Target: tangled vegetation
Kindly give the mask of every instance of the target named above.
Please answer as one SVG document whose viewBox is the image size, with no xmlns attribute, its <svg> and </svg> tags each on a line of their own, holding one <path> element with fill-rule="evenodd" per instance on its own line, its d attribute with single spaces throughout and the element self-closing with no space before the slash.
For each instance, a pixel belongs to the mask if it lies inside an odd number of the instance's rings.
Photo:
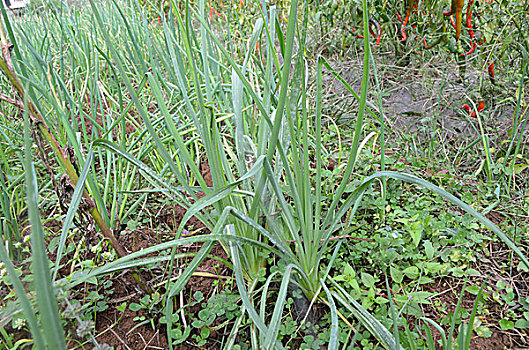
<svg viewBox="0 0 529 350">
<path fill-rule="evenodd" d="M 480 349 L 525 347 L 529 342 L 529 302 L 527 245 L 529 209 L 528 168 L 527 30 L 529 5 L 524 1 L 385 1 L 373 0 L 248 2 L 115 0 L 99 2 L 82 3 L 47 2 L 15 15 L 2 8 L 0 80 L 0 228 L 0 347 L 7 349 L 152 348 L 255 349 Z"/>
</svg>

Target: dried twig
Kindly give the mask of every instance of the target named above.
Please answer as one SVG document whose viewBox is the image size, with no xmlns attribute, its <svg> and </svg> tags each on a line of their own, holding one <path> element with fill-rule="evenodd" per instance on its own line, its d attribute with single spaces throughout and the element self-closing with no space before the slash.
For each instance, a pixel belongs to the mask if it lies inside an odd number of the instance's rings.
<svg viewBox="0 0 529 350">
<path fill-rule="evenodd" d="M 0 93 L 0 100 L 8 103 L 14 105 L 20 109 L 23 109 L 24 105 L 23 102 L 12 98 L 4 94 Z"/>
</svg>

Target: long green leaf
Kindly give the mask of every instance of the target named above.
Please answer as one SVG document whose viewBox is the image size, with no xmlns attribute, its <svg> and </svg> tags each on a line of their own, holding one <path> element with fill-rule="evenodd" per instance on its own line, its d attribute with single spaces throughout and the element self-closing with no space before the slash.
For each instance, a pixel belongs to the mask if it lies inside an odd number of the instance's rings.
<svg viewBox="0 0 529 350">
<path fill-rule="evenodd" d="M 465 280 L 457 303 L 454 311 L 453 314 L 447 339 L 447 350 L 450 350 L 451 348 L 452 343 L 453 339 L 453 335 L 457 321 L 460 321 L 460 317 L 459 312 L 460 308 L 465 292 L 467 281 Z"/>
<path fill-rule="evenodd" d="M 331 292 L 325 284 L 323 278 L 320 281 L 322 287 L 326 293 L 331 313 L 331 324 L 330 339 L 328 347 L 329 350 L 334 350 L 338 348 L 339 341 L 338 340 L 339 329 L 338 316 L 338 312 Z"/>
<path fill-rule="evenodd" d="M 43 329 L 44 337 L 47 347 L 55 349 L 66 349 L 65 339 L 51 277 L 44 236 L 38 205 L 38 191 L 36 175 L 32 160 L 31 150 L 32 148 L 30 124 L 27 109 L 25 107 L 24 120 L 24 143 L 26 183 L 28 194 L 27 200 L 29 219 L 31 226 L 32 258 L 32 267 L 34 275 L 35 287 L 38 309 L 40 317 L 40 323 Z"/>
<path fill-rule="evenodd" d="M 52 280 L 55 280 L 59 269 L 62 256 L 67 236 L 74 218 L 77 210 L 81 202 L 85 186 L 85 182 L 91 166 L 93 158 L 93 153 L 92 149 L 90 149 L 86 160 L 82 170 L 77 184 L 75 187 L 70 203 L 67 214 L 64 220 L 59 242 L 57 249 L 55 266 L 53 270 L 53 275 Z"/>
<path fill-rule="evenodd" d="M 462 349 L 466 350 L 470 349 L 470 344 L 473 332 L 474 326 L 473 328 L 475 318 L 476 316 L 478 306 L 482 296 L 484 286 L 485 286 L 488 281 L 488 279 L 484 282 L 483 282 L 477 294 L 468 324 L 467 331 L 465 338 L 464 347 L 463 345 Z"/>
<path fill-rule="evenodd" d="M 0 259 L 3 263 L 7 272 L 7 275 L 11 282 L 16 295 L 24 313 L 24 317 L 28 323 L 33 339 L 36 349 L 45 349 L 44 337 L 37 321 L 36 315 L 32 308 L 26 292 L 19 278 L 12 262 L 9 258 L 3 240 L 0 240 Z"/>
<path fill-rule="evenodd" d="M 241 263 L 239 253 L 240 248 L 230 241 L 230 250 L 234 265 L 234 270 L 237 283 L 237 287 L 242 300 L 247 312 L 254 323 L 259 330 L 263 334 L 268 334 L 269 331 L 268 328 L 260 318 L 253 306 L 245 286 L 245 282 L 242 276 Z M 235 235 L 233 225 L 229 225 L 226 227 L 227 235 Z M 276 339 L 275 344 L 276 349 L 285 349 Z"/>
<path fill-rule="evenodd" d="M 350 177 L 354 168 L 357 156 L 363 124 L 363 120 L 365 111 L 367 97 L 369 82 L 369 54 L 370 50 L 369 39 L 369 28 L 368 13 L 367 0 L 362 0 L 364 47 L 363 71 L 359 104 L 359 109 L 355 127 L 354 136 L 350 151 L 348 164 L 344 173 L 343 179 L 335 193 L 334 197 L 324 221 L 323 226 L 327 226 L 331 221 L 333 217 L 335 208 L 340 204 L 341 197 L 350 181 Z"/>
<path fill-rule="evenodd" d="M 356 301 L 338 284 L 333 279 L 329 279 L 334 285 L 337 288 L 338 292 L 332 292 L 332 295 L 358 319 L 366 329 L 368 329 L 372 335 L 376 337 L 383 346 L 387 349 L 397 349 L 401 345 L 396 343 L 395 339 L 392 335 L 381 323 Z"/>
<path fill-rule="evenodd" d="M 293 269 L 297 268 L 295 265 L 291 264 L 286 267 L 278 294 L 275 304 L 274 309 L 268 330 L 265 336 L 264 347 L 266 349 L 270 349 L 275 341 L 277 341 L 279 331 L 280 321 L 283 315 L 283 311 L 287 295 L 288 286 L 290 282 L 291 274 Z"/>
</svg>

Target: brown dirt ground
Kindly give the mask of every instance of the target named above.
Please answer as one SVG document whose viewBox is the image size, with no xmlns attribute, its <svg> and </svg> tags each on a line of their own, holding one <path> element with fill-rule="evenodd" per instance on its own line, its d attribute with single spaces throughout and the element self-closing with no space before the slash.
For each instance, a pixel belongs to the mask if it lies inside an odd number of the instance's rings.
<svg viewBox="0 0 529 350">
<path fill-rule="evenodd" d="M 471 266 L 480 272 L 481 276 L 470 279 L 466 286 L 480 285 L 488 278 L 484 291 L 490 286 L 493 291 L 497 291 L 496 282 L 501 280 L 514 289 L 515 296 L 514 301 L 526 299 L 529 295 L 529 273 L 517 272 L 515 268 L 511 273 L 499 267 L 502 263 L 508 266 L 510 257 L 510 250 L 504 243 L 492 243 L 489 248 L 490 252 L 489 262 L 478 261 Z M 507 331 L 501 329 L 497 322 L 505 316 L 510 309 L 508 305 L 495 302 L 489 298 L 486 302 L 490 314 L 486 316 L 480 316 L 483 326 L 489 327 L 492 332 L 491 338 L 484 338 L 473 336 L 470 349 L 521 349 L 529 346 L 529 333 L 525 330 L 514 329 Z M 422 290 L 436 294 L 431 300 L 440 301 L 440 305 L 447 305 L 447 310 L 443 312 L 432 305 L 423 305 L 423 311 L 426 317 L 437 321 L 447 316 L 446 312 L 454 312 L 463 287 L 463 280 L 447 277 L 422 287 Z M 466 291 L 460 306 L 470 313 L 474 305 L 476 296 Z M 435 338 L 439 340 L 439 333 L 431 327 Z"/>
<path fill-rule="evenodd" d="M 129 272 L 114 278 L 113 289 L 113 302 L 107 310 L 97 314 L 96 323 L 97 341 L 113 346 L 118 350 L 125 349 L 164 349 L 168 348 L 165 326 L 158 323 L 158 319 L 154 320 L 155 328 L 149 323 L 141 325 L 133 318 L 144 316 L 148 319 L 152 316 L 146 314 L 141 310 L 134 312 L 127 308 L 123 315 L 115 308 L 123 300 L 127 299 L 127 303 L 138 302 L 143 295 L 136 282 Z M 126 230 L 120 237 L 120 242 L 128 252 L 134 252 L 171 239 L 171 236 L 161 236 L 157 231 L 143 229 L 132 232 Z M 211 277 L 192 276 L 183 292 L 183 298 L 188 302 L 196 291 L 202 291 L 206 301 L 213 293 Z M 159 224 L 166 224 L 172 231 L 176 230 L 186 211 L 179 205 L 169 206 L 158 218 Z M 212 275 L 227 276 L 231 274 L 230 269 L 224 266 L 219 267 L 219 261 L 207 257 L 198 267 L 197 272 L 206 272 Z M 202 234 L 207 234 L 204 225 L 197 219 L 193 217 L 187 222 L 187 233 L 198 231 Z M 152 281 L 151 285 L 165 275 L 161 267 L 141 274 L 146 281 Z M 202 161 L 199 168 L 208 186 L 212 186 L 212 179 L 208 164 Z M 195 253 L 200 249 L 201 243 L 180 247 L 176 253 L 186 252 Z M 206 344 L 204 348 L 212 349 L 217 348 L 216 338 L 223 335 L 213 330 L 210 336 L 211 341 Z M 227 255 L 224 249 L 216 244 L 210 254 L 223 259 L 227 259 Z M 185 342 L 175 347 L 179 349 L 197 349 L 192 343 Z M 202 306 L 197 305 L 186 308 L 186 313 L 198 312 Z M 163 283 L 157 282 L 153 288 L 163 293 Z M 183 261 L 180 268 L 184 268 L 187 262 Z M 199 193 L 199 197 L 203 197 L 204 193 Z"/>
<path fill-rule="evenodd" d="M 511 124 L 514 109 L 507 101 L 506 89 L 501 85 L 503 77 L 497 77 L 499 85 L 485 84 L 481 91 L 476 91 L 480 80 L 488 81 L 486 69 L 480 71 L 467 67 L 465 79 L 459 80 L 456 65 L 449 62 L 424 61 L 421 57 L 412 57 L 411 63 L 404 67 L 395 64 L 395 58 L 383 52 L 375 53 L 379 86 L 382 96 L 382 103 L 386 124 L 393 133 L 402 135 L 422 130 L 431 130 L 434 124 L 446 141 L 459 143 L 479 135 L 479 127 L 476 119 L 465 115 L 461 109 L 464 104 L 470 104 L 469 97 L 477 105 L 482 99 L 486 104 L 482 115 L 484 126 L 492 126 L 501 133 L 506 132 Z M 348 92 L 344 86 L 324 69 L 323 90 L 327 100 L 323 112 L 343 124 L 353 123 L 356 118 L 358 104 L 355 98 Z M 330 64 L 355 91 L 360 95 L 362 74 L 362 56 L 349 57 L 330 60 Z M 371 70 L 370 83 L 370 93 L 368 93 L 368 107 L 376 111 L 379 104 L 373 70 Z M 524 103 L 528 103 L 528 98 L 524 97 Z M 526 129 L 525 134 L 528 139 L 529 133 Z"/>
<path fill-rule="evenodd" d="M 133 301 L 137 303 L 144 294 L 137 286 L 136 282 L 130 273 L 124 273 L 112 278 L 113 282 L 112 288 L 113 292 L 109 309 L 97 314 L 96 323 L 97 341 L 113 346 L 118 350 L 123 349 L 167 349 L 167 342 L 165 326 L 158 323 L 158 319 L 154 319 L 154 330 L 150 323 L 137 326 L 141 323 L 133 318 L 143 316 L 148 319 L 153 318 L 142 310 L 135 312 L 127 308 L 123 315 L 115 308 L 125 300 L 129 306 Z M 127 234 L 128 239 L 123 243 L 127 250 L 137 251 L 157 244 L 158 240 L 157 233 L 151 230 L 137 230 L 134 234 L 134 240 L 131 234 Z M 213 293 L 212 284 L 212 278 L 206 277 L 192 277 L 183 292 L 186 305 L 195 291 L 202 291 L 206 300 Z M 230 276 L 230 270 L 224 266 L 218 267 L 218 260 L 207 258 L 199 265 L 197 272 L 207 272 L 213 275 Z M 141 273 L 145 280 L 152 281 L 151 286 L 160 293 L 164 292 L 163 286 L 164 282 L 153 283 L 162 279 L 164 271 L 159 268 Z M 227 255 L 222 247 L 216 245 L 210 254 L 225 259 Z M 176 252 L 197 252 L 200 248 L 200 243 L 181 248 Z M 199 311 L 200 305 L 196 305 L 187 309 L 186 313 Z M 185 343 L 176 348 L 185 349 L 195 349 L 192 345 Z M 212 341 L 210 345 L 214 343 L 216 335 L 213 331 L 211 335 Z M 182 261 L 182 269 L 187 262 Z"/>
</svg>

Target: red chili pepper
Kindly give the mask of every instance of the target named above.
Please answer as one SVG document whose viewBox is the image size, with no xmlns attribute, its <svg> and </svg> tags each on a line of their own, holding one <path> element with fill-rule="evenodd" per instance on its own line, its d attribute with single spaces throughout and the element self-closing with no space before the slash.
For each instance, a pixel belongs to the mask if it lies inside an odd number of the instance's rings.
<svg viewBox="0 0 529 350">
<path fill-rule="evenodd" d="M 484 110 L 485 106 L 485 102 L 483 101 L 479 101 L 478 108 L 477 107 L 477 112 L 480 112 Z M 471 117 L 477 117 L 477 115 L 476 111 L 474 111 L 471 113 Z"/>
<path fill-rule="evenodd" d="M 462 109 L 466 111 L 468 113 L 470 113 L 470 117 L 477 117 L 477 115 L 476 111 L 472 111 L 472 109 L 468 104 L 464 104 L 460 109 Z M 485 106 L 485 102 L 483 101 L 479 101 L 477 109 L 477 112 L 480 112 L 484 110 Z"/>
<path fill-rule="evenodd" d="M 469 114 L 471 110 L 471 108 L 468 104 L 464 104 L 460 109 L 462 109 L 468 112 Z"/>
<path fill-rule="evenodd" d="M 460 54 L 463 56 L 464 56 L 472 54 L 475 50 L 477 46 L 478 45 L 475 45 L 472 41 L 471 44 L 471 48 L 468 52 Z"/>
<path fill-rule="evenodd" d="M 369 29 L 370 33 L 376 38 L 376 45 L 378 45 L 380 44 L 381 36 L 381 27 L 379 23 L 375 20 L 374 19 L 370 19 L 370 23 L 373 23 L 375 26 L 377 31 L 376 35 L 375 33 L 372 29 L 370 25 Z"/>
<path fill-rule="evenodd" d="M 467 10 L 467 28 L 469 32 L 470 37 L 472 40 L 475 36 L 475 34 L 473 30 L 471 21 L 472 15 L 472 10 L 471 8 L 473 4 L 474 0 L 470 0 Z"/>
<path fill-rule="evenodd" d="M 213 8 L 211 9 L 213 14 L 221 18 L 224 18 L 224 15 L 220 13 Z"/>
<path fill-rule="evenodd" d="M 369 27 L 369 31 L 373 37 L 377 37 L 377 33 L 376 35 L 375 33 L 371 27 Z"/>
<path fill-rule="evenodd" d="M 403 36 L 402 41 L 407 41 L 407 36 L 405 30 L 405 28 L 408 22 L 412 11 L 415 5 L 416 0 L 408 0 L 409 5 L 408 8 L 407 12 L 406 17 L 402 25 L 401 30 L 402 38 Z"/>
<path fill-rule="evenodd" d="M 474 0 L 470 0 L 467 9 L 467 20 L 466 22 L 468 33 L 469 31 L 471 49 L 467 52 L 462 54 L 464 56 L 468 55 L 474 52 L 476 48 L 477 47 L 473 41 L 475 37 L 475 33 L 473 30 L 471 21 L 472 17 L 472 7 Z"/>
<path fill-rule="evenodd" d="M 375 19 L 370 19 L 369 22 L 374 24 L 377 30 L 377 32 L 376 34 L 370 26 L 368 28 L 372 36 L 376 38 L 376 44 L 378 45 L 380 44 L 381 36 L 381 28 L 377 21 L 373 20 Z M 361 34 L 357 34 L 357 37 L 361 39 L 364 39 L 364 36 Z M 355 34 L 356 32 L 356 28 L 352 28 L 352 33 Z"/>
<path fill-rule="evenodd" d="M 468 104 L 464 104 L 460 109 L 466 110 L 465 111 L 469 114 L 470 114 L 471 117 L 476 117 L 477 115 Z"/>
<path fill-rule="evenodd" d="M 362 39 L 365 37 L 363 35 L 359 34 L 357 34 L 357 37 Z M 355 32 L 356 34 L 356 28 L 352 28 L 353 35 Z"/>
<path fill-rule="evenodd" d="M 493 61 L 488 67 L 488 71 L 489 77 L 492 83 L 494 84 L 496 83 L 495 80 L 494 63 Z"/>
<path fill-rule="evenodd" d="M 399 21 L 402 22 L 402 18 L 400 14 L 397 12 L 396 11 L 396 15 Z"/>
</svg>

